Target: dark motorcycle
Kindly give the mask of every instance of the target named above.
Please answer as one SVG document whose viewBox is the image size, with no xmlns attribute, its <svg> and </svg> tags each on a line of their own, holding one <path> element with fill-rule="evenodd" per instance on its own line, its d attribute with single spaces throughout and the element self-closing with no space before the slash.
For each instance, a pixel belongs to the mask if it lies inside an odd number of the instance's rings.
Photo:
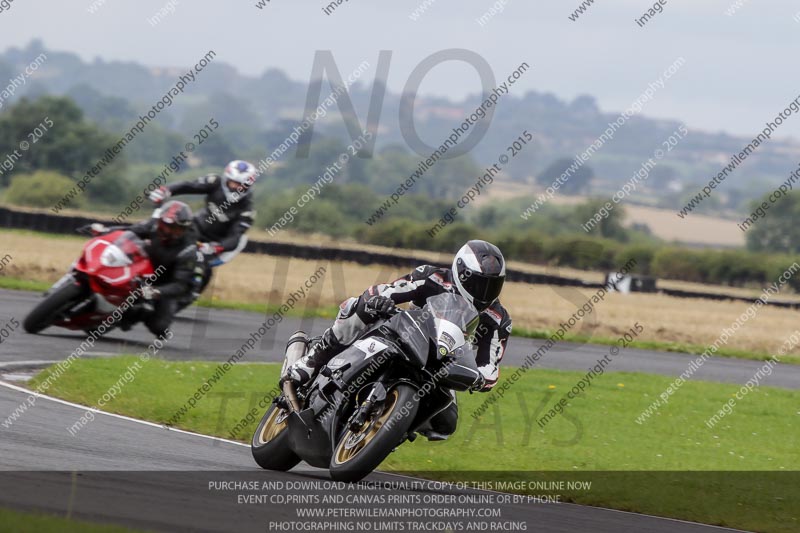
<svg viewBox="0 0 800 533">
<path fill-rule="evenodd" d="M 463 297 L 453 294 L 441 294 L 429 299 L 423 308 L 400 311 L 384 321 L 375 324 L 352 345 L 330 361 L 314 380 L 296 390 L 291 381 L 282 382 L 282 391 L 264 415 L 254 434 L 251 445 L 255 461 L 265 469 L 284 471 L 291 469 L 302 460 L 315 467 L 328 468 L 333 479 L 341 481 L 357 481 L 369 474 L 398 446 L 407 440 L 413 441 L 422 427 L 435 415 L 449 406 L 453 400 L 450 390 L 463 391 L 479 388 L 484 383 L 471 350 L 471 340 L 478 323 L 478 313 Z M 284 370 L 305 353 L 309 340 L 302 331 L 292 336 L 287 347 Z"/>
<path fill-rule="evenodd" d="M 200 252 L 202 245 L 208 242 L 200 237 L 201 233 L 197 221 L 197 216 L 194 217 L 193 227 L 198 237 L 198 252 L 197 256 L 199 271 L 202 271 L 202 275 L 194 280 L 195 284 L 190 297 L 184 298 L 179 301 L 178 313 L 195 302 L 205 290 L 211 279 L 213 269 L 225 263 L 215 254 L 208 255 Z M 163 206 L 157 203 L 151 215 L 151 219 L 158 219 L 161 214 Z M 198 216 L 205 216 L 202 211 Z"/>
</svg>

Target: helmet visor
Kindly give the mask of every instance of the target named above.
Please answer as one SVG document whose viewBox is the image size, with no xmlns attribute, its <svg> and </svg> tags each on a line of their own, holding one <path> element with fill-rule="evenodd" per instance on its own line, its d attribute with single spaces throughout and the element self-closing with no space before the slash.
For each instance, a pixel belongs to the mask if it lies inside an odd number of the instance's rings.
<svg viewBox="0 0 800 533">
<path fill-rule="evenodd" d="M 161 241 L 167 243 L 178 241 L 184 236 L 187 230 L 187 226 L 183 226 L 176 224 L 169 224 L 160 219 L 158 224 L 157 233 Z"/>
<path fill-rule="evenodd" d="M 482 274 L 469 269 L 464 269 L 464 271 L 459 273 L 459 279 L 463 287 L 473 298 L 474 305 L 480 310 L 486 309 L 490 305 L 500 296 L 505 280 L 504 276 Z"/>
<path fill-rule="evenodd" d="M 237 192 L 243 194 L 247 192 L 251 184 L 249 181 L 243 183 L 232 179 L 228 179 L 226 183 L 227 188 L 232 192 Z"/>
</svg>

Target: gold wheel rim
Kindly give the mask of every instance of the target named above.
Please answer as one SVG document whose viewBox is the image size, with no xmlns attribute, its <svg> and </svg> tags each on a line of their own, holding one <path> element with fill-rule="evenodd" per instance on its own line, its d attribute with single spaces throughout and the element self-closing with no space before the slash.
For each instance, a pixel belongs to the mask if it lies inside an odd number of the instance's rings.
<svg viewBox="0 0 800 533">
<path fill-rule="evenodd" d="M 392 389 L 387 396 L 383 412 L 376 418 L 366 421 L 359 431 L 354 433 L 349 428 L 340 441 L 336 451 L 335 458 L 336 464 L 342 465 L 353 459 L 364 449 L 370 444 L 377 434 L 387 421 L 394 410 L 399 398 L 399 393 L 396 389 Z"/>
<path fill-rule="evenodd" d="M 259 435 L 259 445 L 263 445 L 269 443 L 287 428 L 288 413 L 284 409 L 278 408 L 274 408 L 270 414 Z"/>
</svg>

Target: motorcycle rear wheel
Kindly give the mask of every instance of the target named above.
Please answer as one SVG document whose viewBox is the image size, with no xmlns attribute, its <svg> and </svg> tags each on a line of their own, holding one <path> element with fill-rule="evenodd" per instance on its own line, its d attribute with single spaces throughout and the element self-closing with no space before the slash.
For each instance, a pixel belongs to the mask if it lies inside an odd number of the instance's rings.
<svg viewBox="0 0 800 533">
<path fill-rule="evenodd" d="M 300 462 L 300 458 L 289 448 L 286 418 L 288 417 L 288 412 L 273 403 L 263 417 L 256 430 L 251 443 L 251 450 L 256 463 L 264 469 L 280 471 L 288 471 Z"/>
<path fill-rule="evenodd" d="M 50 326 L 65 310 L 76 303 L 79 298 L 83 295 L 83 288 L 75 283 L 67 283 L 49 293 L 27 316 L 23 322 L 23 326 L 26 332 L 33 334 L 38 333 Z"/>
<path fill-rule="evenodd" d="M 404 438 L 415 418 L 420 404 L 414 397 L 415 389 L 408 385 L 400 383 L 389 390 L 382 409 L 367 421 L 357 432 L 347 429 L 339 440 L 329 466 L 331 475 L 334 480 L 346 482 L 353 482 L 361 480 L 374 470 Z M 401 411 L 405 407 L 405 414 L 401 416 Z"/>
</svg>

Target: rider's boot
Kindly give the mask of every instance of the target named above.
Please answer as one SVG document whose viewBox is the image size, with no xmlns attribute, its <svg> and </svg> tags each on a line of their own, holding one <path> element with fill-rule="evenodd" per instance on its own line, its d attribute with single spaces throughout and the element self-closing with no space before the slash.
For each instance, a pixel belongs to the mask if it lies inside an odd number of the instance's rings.
<svg viewBox="0 0 800 533">
<path fill-rule="evenodd" d="M 454 391 L 445 392 L 440 390 L 434 393 L 430 400 L 434 405 L 434 409 L 438 406 L 444 406 L 430 419 L 421 426 L 417 431 L 424 436 L 430 441 L 440 441 L 447 440 L 456 430 L 458 419 L 458 409 Z"/>
<path fill-rule="evenodd" d="M 152 304 L 148 302 L 137 302 L 125 311 L 119 320 L 119 326 L 122 331 L 126 332 L 132 329 L 133 326 L 139 322 L 144 320 L 153 309 Z"/>
<path fill-rule="evenodd" d="M 312 345 L 307 353 L 287 369 L 285 379 L 289 379 L 298 385 L 306 384 L 312 380 L 323 366 L 346 347 L 338 341 L 330 328 L 328 328 L 316 343 Z"/>
</svg>

